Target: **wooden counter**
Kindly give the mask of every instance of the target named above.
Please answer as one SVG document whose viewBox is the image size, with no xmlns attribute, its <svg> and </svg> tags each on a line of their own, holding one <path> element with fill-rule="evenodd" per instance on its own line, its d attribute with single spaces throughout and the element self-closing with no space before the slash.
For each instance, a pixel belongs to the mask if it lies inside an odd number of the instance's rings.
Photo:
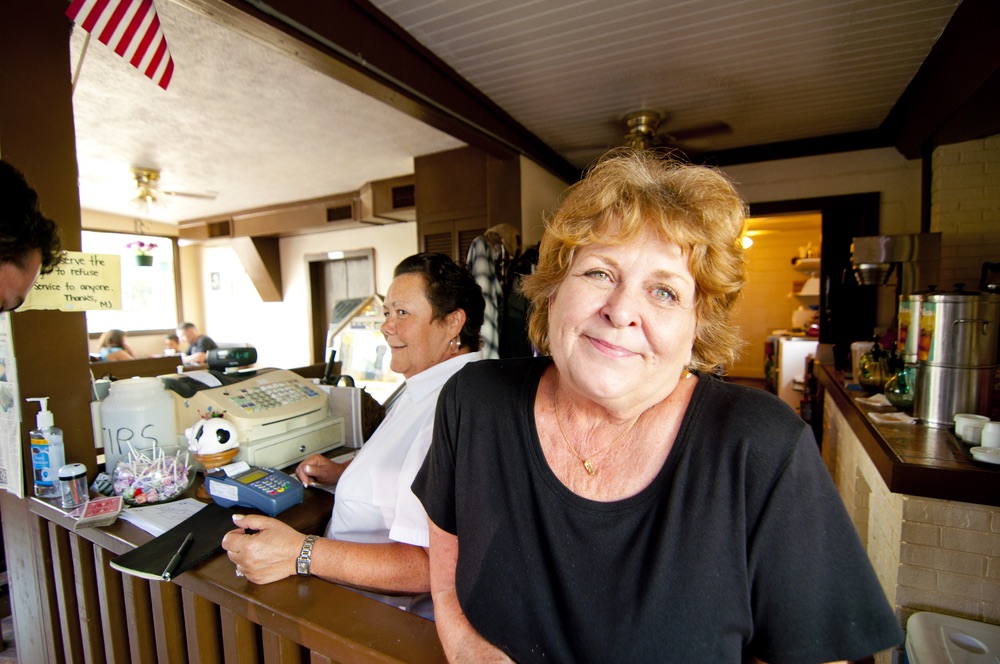
<svg viewBox="0 0 1000 664">
<path fill-rule="evenodd" d="M 957 441 L 949 429 L 939 429 L 917 424 L 877 424 L 868 417 L 868 412 L 891 412 L 892 409 L 872 407 L 857 403 L 855 399 L 867 394 L 846 389 L 847 380 L 830 366 L 823 365 L 818 374 L 820 388 L 828 393 L 842 413 L 891 492 L 929 498 L 934 498 L 995 506 L 1000 506 L 1000 466 L 973 461 L 967 446 Z"/>
<path fill-rule="evenodd" d="M 256 585 L 235 574 L 235 567 L 223 552 L 167 583 L 122 574 L 110 567 L 110 560 L 153 537 L 122 519 L 108 527 L 72 530 L 73 520 L 48 502 L 30 498 L 30 510 L 41 522 L 39 547 L 52 566 L 38 583 L 53 604 L 54 623 L 41 625 L 51 661 L 164 662 L 445 662 L 434 623 L 314 577 L 292 577 L 268 585 Z M 278 517 L 304 533 L 321 533 L 329 517 L 333 496 L 319 489 L 307 489 L 305 502 Z"/>
</svg>

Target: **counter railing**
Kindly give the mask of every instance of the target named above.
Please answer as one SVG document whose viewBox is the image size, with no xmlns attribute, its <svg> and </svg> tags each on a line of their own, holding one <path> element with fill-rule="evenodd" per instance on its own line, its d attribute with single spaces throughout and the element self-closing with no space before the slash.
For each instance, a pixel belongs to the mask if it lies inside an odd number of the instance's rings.
<svg viewBox="0 0 1000 664">
<path fill-rule="evenodd" d="M 920 424 L 875 424 L 866 413 L 887 410 L 858 403 L 855 398 L 866 396 L 864 392 L 847 390 L 845 378 L 831 366 L 823 365 L 818 372 L 820 389 L 827 392 L 843 415 L 890 491 L 894 493 L 996 506 L 1000 506 L 1000 466 L 990 466 L 973 461 L 967 447 L 956 440 L 949 429 L 928 427 Z"/>
<path fill-rule="evenodd" d="M 37 588 L 49 617 L 42 617 L 39 627 L 53 662 L 190 662 L 209 664 L 215 662 L 444 662 L 444 657 L 433 622 L 407 613 L 318 578 L 291 577 L 271 584 L 257 585 L 235 575 L 234 565 L 222 551 L 170 582 L 152 581 L 118 572 L 110 566 L 111 559 L 153 538 L 150 534 L 120 519 L 109 527 L 72 530 L 73 520 L 46 500 L 30 499 L 30 511 L 37 522 L 32 529 L 41 570 Z M 321 533 L 329 516 L 333 497 L 319 490 L 308 490 L 304 503 L 283 513 L 279 518 L 304 533 Z"/>
</svg>

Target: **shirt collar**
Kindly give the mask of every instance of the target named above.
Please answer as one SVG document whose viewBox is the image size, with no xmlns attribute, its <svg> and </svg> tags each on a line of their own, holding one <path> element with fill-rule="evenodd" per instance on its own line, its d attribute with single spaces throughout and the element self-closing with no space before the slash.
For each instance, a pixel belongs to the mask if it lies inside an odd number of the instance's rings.
<svg viewBox="0 0 1000 664">
<path fill-rule="evenodd" d="M 413 376 L 406 380 L 406 392 L 413 401 L 419 401 L 438 390 L 450 377 L 468 363 L 482 359 L 483 355 L 481 351 L 459 355 L 439 363 Z"/>
</svg>

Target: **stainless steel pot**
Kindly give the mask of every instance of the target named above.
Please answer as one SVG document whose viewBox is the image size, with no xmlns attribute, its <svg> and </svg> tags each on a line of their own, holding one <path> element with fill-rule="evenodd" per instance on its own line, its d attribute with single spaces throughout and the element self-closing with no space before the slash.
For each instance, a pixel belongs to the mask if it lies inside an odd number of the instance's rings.
<svg viewBox="0 0 1000 664">
<path fill-rule="evenodd" d="M 917 367 L 917 382 L 915 392 L 914 414 L 923 424 L 935 428 L 947 428 L 953 425 L 954 417 L 957 413 L 968 413 L 989 415 L 995 366 L 972 368 L 945 367 L 919 363 Z"/>
<path fill-rule="evenodd" d="M 928 426 L 941 428 L 950 427 L 956 413 L 971 413 L 989 415 L 993 390 L 993 377 L 996 369 L 998 334 L 1000 323 L 1000 294 L 963 291 L 960 286 L 954 293 L 925 293 L 920 304 L 920 320 L 917 379 L 914 415 Z"/>
<path fill-rule="evenodd" d="M 981 367 L 995 365 L 998 339 L 997 331 L 1000 320 L 1000 294 L 969 292 L 959 290 L 951 293 L 925 293 L 920 306 L 920 335 L 918 355 L 919 361 L 938 366 L 965 367 Z"/>
</svg>

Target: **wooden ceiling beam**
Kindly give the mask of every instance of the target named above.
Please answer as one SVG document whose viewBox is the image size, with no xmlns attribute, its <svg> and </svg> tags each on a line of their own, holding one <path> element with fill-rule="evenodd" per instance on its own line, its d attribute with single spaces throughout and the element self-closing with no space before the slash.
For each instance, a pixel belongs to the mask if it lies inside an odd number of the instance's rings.
<svg viewBox="0 0 1000 664">
<path fill-rule="evenodd" d="M 894 138 L 896 148 L 909 159 L 920 157 L 937 145 L 977 138 L 995 133 L 997 112 L 995 107 L 986 115 L 970 114 L 969 106 L 983 99 L 997 99 L 996 89 L 991 93 L 988 88 L 998 86 L 1000 67 L 1000 50 L 995 43 L 1000 32 L 1000 3 L 995 0 L 964 0 L 957 10 L 920 68 L 883 123 L 882 129 Z M 988 120 L 977 126 L 969 123 L 970 116 Z"/>
</svg>

